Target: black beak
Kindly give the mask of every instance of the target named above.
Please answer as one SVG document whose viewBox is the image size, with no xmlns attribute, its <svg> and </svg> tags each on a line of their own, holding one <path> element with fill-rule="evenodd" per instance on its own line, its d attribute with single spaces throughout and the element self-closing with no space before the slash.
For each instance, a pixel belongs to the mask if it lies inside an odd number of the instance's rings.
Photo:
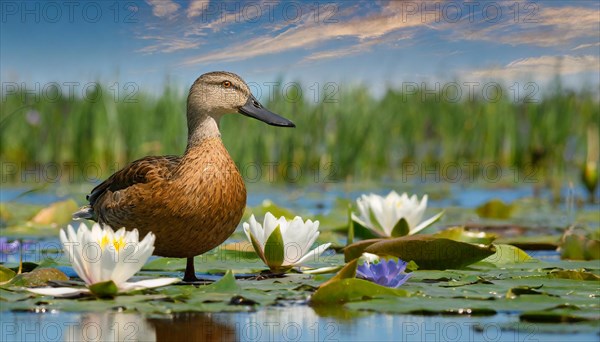
<svg viewBox="0 0 600 342">
<path fill-rule="evenodd" d="M 271 112 L 265 108 L 257 101 L 253 95 L 250 95 L 247 102 L 243 106 L 239 108 L 239 112 L 244 115 L 251 117 L 264 122 L 270 125 L 284 127 L 295 127 L 294 123 L 276 114 Z"/>
</svg>

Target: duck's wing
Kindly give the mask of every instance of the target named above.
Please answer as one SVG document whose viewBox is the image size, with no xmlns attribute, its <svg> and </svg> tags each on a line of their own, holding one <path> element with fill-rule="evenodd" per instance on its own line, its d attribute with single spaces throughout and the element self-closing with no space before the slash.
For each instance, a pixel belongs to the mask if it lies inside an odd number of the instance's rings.
<svg viewBox="0 0 600 342">
<path fill-rule="evenodd" d="M 96 215 L 93 209 L 98 200 L 108 191 L 113 192 L 126 189 L 136 184 L 143 183 L 147 183 L 161 179 L 169 179 L 180 161 L 180 157 L 169 155 L 167 156 L 150 156 L 142 158 L 131 163 L 124 168 L 116 172 L 103 182 L 94 188 L 86 197 L 90 204 L 85 206 L 72 215 L 74 219 L 80 219 L 84 218 L 96 220 Z"/>
</svg>

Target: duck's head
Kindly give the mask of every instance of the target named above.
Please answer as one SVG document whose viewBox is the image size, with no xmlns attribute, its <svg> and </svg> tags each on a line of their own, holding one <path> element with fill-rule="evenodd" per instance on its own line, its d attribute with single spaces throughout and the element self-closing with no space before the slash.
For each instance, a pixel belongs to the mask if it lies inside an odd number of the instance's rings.
<svg viewBox="0 0 600 342">
<path fill-rule="evenodd" d="M 228 72 L 219 71 L 207 73 L 202 75 L 195 81 L 190 90 L 188 98 L 188 120 L 195 121 L 198 114 L 207 115 L 215 119 L 217 123 L 223 115 L 231 113 L 239 113 L 259 120 L 274 126 L 291 127 L 295 127 L 294 123 L 264 108 L 252 94 L 247 84 L 238 75 Z"/>
</svg>

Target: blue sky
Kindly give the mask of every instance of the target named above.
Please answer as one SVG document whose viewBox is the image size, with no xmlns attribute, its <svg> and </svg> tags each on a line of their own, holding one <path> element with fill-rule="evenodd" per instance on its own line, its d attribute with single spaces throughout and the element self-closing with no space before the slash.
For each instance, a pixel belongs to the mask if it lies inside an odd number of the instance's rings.
<svg viewBox="0 0 600 342">
<path fill-rule="evenodd" d="M 306 86 L 334 82 L 343 86 L 361 83 L 368 85 L 375 94 L 381 94 L 387 85 L 401 86 L 408 83 L 461 81 L 472 82 L 500 81 L 509 85 L 518 82 L 521 89 L 528 80 L 542 87 L 558 73 L 571 88 L 591 87 L 597 93 L 600 80 L 600 2 L 596 1 L 388 1 L 369 2 L 261 1 L 205 1 L 148 0 L 144 1 L 73 1 L 69 2 L 3 1 L 1 5 L 0 76 L 3 82 L 24 82 L 27 87 L 48 82 L 78 82 L 82 84 L 99 80 L 108 84 L 134 82 L 142 89 L 158 93 L 167 79 L 185 90 L 202 73 L 214 70 L 226 70 L 238 73 L 248 81 L 261 85 L 279 78 L 302 81 Z"/>
</svg>

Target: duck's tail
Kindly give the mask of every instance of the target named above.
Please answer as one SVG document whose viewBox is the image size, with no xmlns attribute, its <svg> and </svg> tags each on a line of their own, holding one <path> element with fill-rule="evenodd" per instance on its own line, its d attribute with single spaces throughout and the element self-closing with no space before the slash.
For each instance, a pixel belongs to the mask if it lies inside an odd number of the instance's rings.
<svg viewBox="0 0 600 342">
<path fill-rule="evenodd" d="M 86 206 L 81 207 L 77 212 L 73 213 L 72 218 L 75 220 L 88 219 L 96 221 L 95 213 L 90 205 L 86 205 Z"/>
</svg>

